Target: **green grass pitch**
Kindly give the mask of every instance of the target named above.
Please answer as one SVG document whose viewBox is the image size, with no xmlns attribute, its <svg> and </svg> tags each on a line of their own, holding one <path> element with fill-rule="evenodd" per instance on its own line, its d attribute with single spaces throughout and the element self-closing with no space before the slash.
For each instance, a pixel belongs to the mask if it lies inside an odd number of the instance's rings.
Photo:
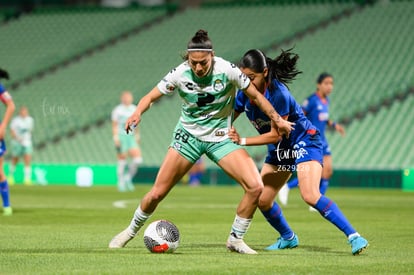
<svg viewBox="0 0 414 275">
<path fill-rule="evenodd" d="M 301 200 L 297 189 L 291 191 L 289 205 L 283 209 L 285 216 L 300 239 L 300 246 L 295 249 L 269 252 L 262 249 L 275 241 L 278 236 L 257 211 L 245 240 L 250 246 L 259 251 L 259 255 L 243 255 L 227 252 L 225 242 L 234 218 L 235 209 L 243 191 L 237 186 L 192 188 L 178 185 L 161 204 L 150 221 L 158 219 L 169 219 L 177 225 L 181 234 L 181 245 L 174 254 L 150 254 L 143 244 L 142 232 L 123 249 L 111 250 L 106 247 L 113 236 L 127 226 L 141 196 L 149 189 L 151 185 L 138 185 L 136 191 L 131 193 L 118 193 L 114 187 L 81 188 L 70 186 L 11 186 L 11 198 L 15 212 L 11 217 L 0 216 L 0 274 L 414 274 L 414 193 L 405 193 L 399 190 L 351 189 L 330 188 L 327 195 L 336 201 L 357 230 L 370 241 L 370 247 L 359 256 L 353 256 L 344 235 L 316 213 L 308 211 L 308 207 Z"/>
</svg>

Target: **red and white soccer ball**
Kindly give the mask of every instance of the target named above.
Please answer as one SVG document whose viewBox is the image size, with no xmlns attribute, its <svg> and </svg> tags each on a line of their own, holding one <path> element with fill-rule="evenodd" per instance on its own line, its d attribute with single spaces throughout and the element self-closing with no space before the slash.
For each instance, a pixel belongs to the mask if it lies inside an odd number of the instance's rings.
<svg viewBox="0 0 414 275">
<path fill-rule="evenodd" d="M 178 228 L 172 223 L 166 220 L 157 220 L 148 225 L 148 226 L 144 232 L 144 243 L 148 250 L 153 253 L 172 253 L 178 248 L 180 240 L 180 236 Z"/>
</svg>

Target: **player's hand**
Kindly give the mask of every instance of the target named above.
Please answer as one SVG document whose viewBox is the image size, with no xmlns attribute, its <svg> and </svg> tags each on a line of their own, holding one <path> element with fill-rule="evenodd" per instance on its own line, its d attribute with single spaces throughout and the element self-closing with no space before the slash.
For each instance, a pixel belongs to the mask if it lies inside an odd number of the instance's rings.
<svg viewBox="0 0 414 275">
<path fill-rule="evenodd" d="M 335 126 L 335 129 L 339 134 L 340 132 L 341 136 L 345 136 L 345 131 L 344 127 L 340 124 L 337 123 Z"/>
<path fill-rule="evenodd" d="M 141 120 L 141 116 L 138 114 L 133 113 L 129 118 L 128 118 L 125 124 L 125 130 L 127 134 L 128 134 L 134 130 L 137 127 Z"/>
<path fill-rule="evenodd" d="M 229 138 L 235 143 L 238 144 L 240 143 L 240 137 L 235 128 L 233 127 L 232 126 L 228 133 Z"/>
<path fill-rule="evenodd" d="M 290 132 L 295 129 L 294 128 L 295 123 L 291 122 L 288 121 L 280 117 L 275 121 L 277 128 L 277 130 L 280 136 L 286 136 L 286 138 L 289 138 Z"/>
</svg>

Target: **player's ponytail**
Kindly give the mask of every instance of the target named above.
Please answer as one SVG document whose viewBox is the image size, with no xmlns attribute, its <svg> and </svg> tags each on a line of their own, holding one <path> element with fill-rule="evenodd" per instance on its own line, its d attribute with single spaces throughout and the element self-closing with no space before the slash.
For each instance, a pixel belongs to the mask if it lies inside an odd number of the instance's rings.
<svg viewBox="0 0 414 275">
<path fill-rule="evenodd" d="M 274 59 L 267 58 L 268 69 L 269 71 L 268 76 L 268 80 L 276 79 L 286 85 L 296 78 L 296 76 L 301 73 L 303 73 L 296 68 L 297 62 L 299 55 L 291 52 L 292 49 L 285 50 L 287 51 L 282 50 L 281 54 Z"/>
<path fill-rule="evenodd" d="M 275 89 L 271 80 L 276 79 L 286 85 L 296 78 L 296 76 L 301 73 L 303 73 L 296 68 L 297 61 L 299 57 L 297 54 L 291 52 L 292 49 L 286 50 L 287 51 L 282 50 L 282 52 L 279 56 L 274 59 L 269 58 L 264 55 L 261 51 L 257 49 L 253 49 L 245 53 L 239 64 L 240 67 L 244 68 L 248 68 L 257 73 L 262 73 L 266 67 L 268 71 L 267 81 L 270 82 L 270 89 Z"/>
<path fill-rule="evenodd" d="M 7 71 L 0 68 L 0 79 L 2 78 L 6 79 L 9 79 L 9 73 Z"/>
</svg>

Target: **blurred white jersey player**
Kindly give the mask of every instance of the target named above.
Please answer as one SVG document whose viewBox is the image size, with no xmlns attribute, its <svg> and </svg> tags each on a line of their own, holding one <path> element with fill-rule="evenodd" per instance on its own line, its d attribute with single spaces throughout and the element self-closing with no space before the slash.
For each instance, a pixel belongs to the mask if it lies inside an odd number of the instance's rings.
<svg viewBox="0 0 414 275">
<path fill-rule="evenodd" d="M 121 103 L 112 110 L 112 129 L 113 139 L 117 153 L 117 158 L 118 160 L 117 167 L 118 189 L 120 192 L 133 191 L 134 187 L 132 183 L 132 180 L 138 169 L 138 165 L 142 163 L 141 151 L 139 145 L 139 132 L 137 127 L 134 132 L 129 134 L 126 133 L 124 128 L 127 120 L 135 110 L 136 106 L 133 103 L 133 96 L 131 92 L 126 91 L 121 94 Z M 127 170 L 127 160 L 129 156 L 131 159 Z"/>
<path fill-rule="evenodd" d="M 32 134 L 34 127 L 34 119 L 30 115 L 27 107 L 23 106 L 19 109 L 19 114 L 13 118 L 10 125 L 12 138 L 11 143 L 11 152 L 12 158 L 11 163 L 9 169 L 9 183 L 12 184 L 15 182 L 14 174 L 15 172 L 15 167 L 18 162 L 20 158 L 23 158 L 24 166 L 24 185 L 32 185 L 32 173 L 31 162 L 33 151 Z"/>
</svg>

